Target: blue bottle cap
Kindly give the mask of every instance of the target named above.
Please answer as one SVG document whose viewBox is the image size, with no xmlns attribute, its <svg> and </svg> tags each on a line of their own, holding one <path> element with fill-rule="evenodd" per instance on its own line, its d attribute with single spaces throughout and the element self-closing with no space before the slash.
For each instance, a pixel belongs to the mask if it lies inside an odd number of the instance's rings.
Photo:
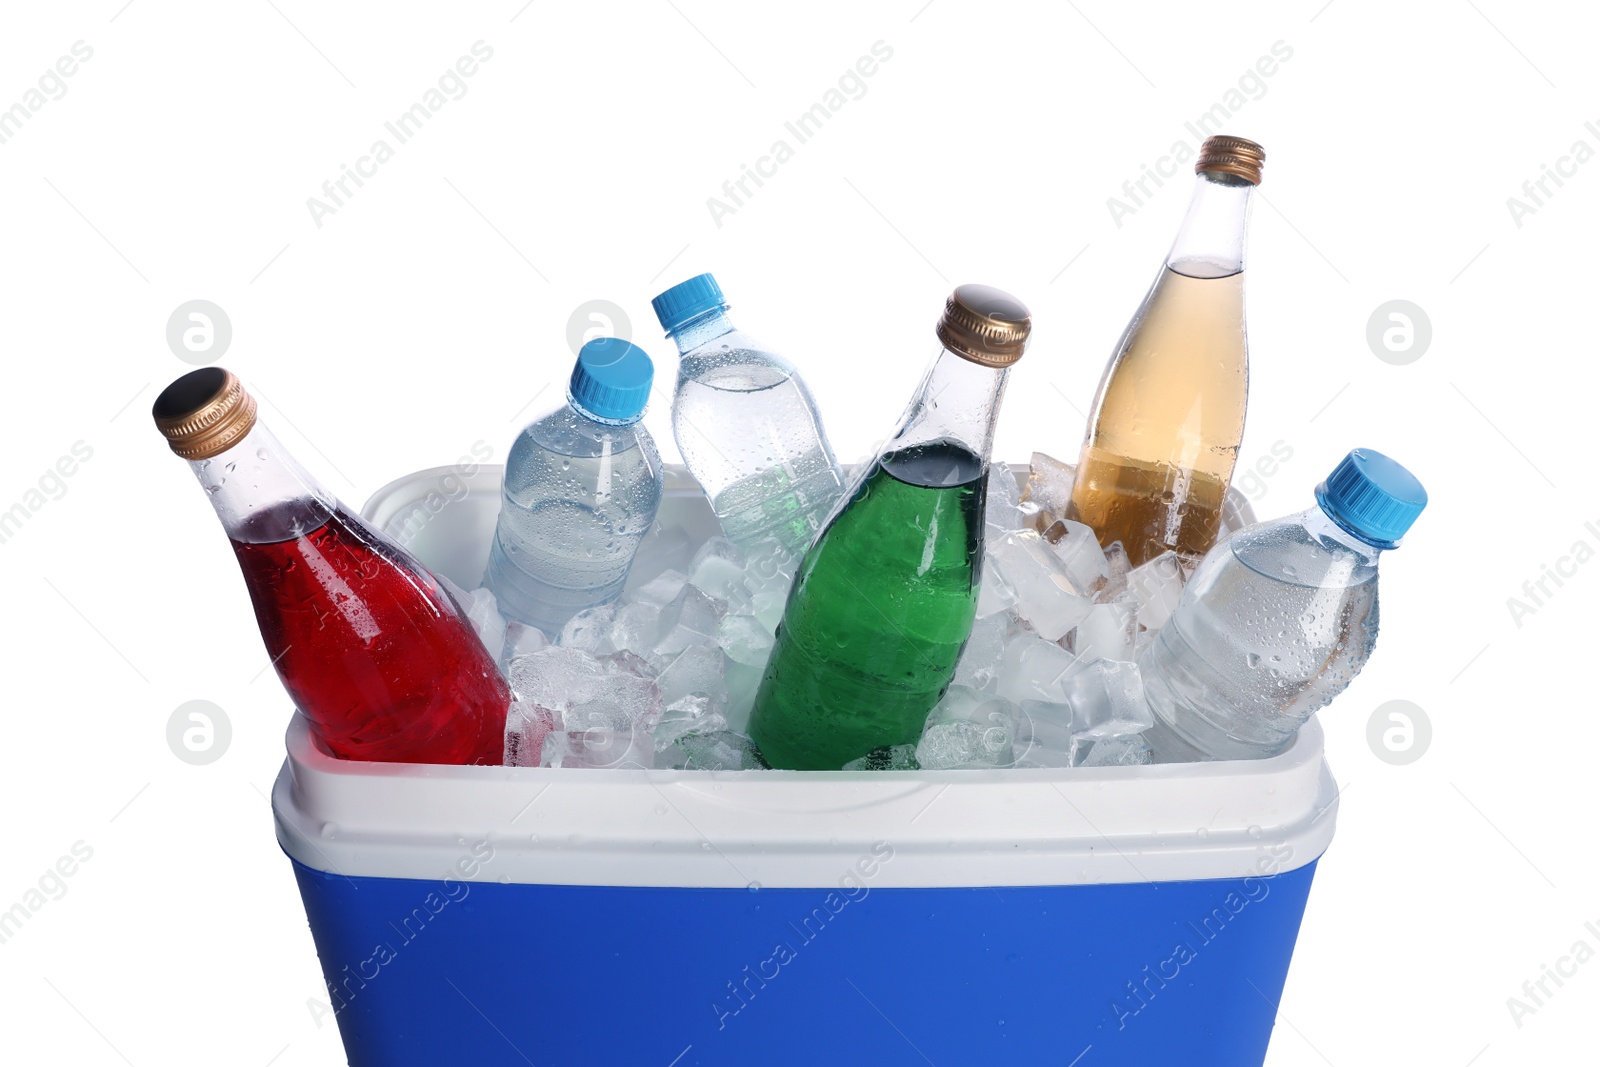
<svg viewBox="0 0 1600 1067">
<path fill-rule="evenodd" d="M 570 379 L 568 395 L 572 403 L 584 413 L 606 421 L 625 423 L 637 421 L 643 414 L 649 398 L 653 375 L 653 365 L 647 354 L 640 348 L 623 339 L 612 337 L 600 337 L 587 342 L 581 348 Z"/>
<path fill-rule="evenodd" d="M 1413 474 L 1389 457 L 1372 450 L 1357 449 L 1350 452 L 1316 489 L 1316 498 L 1320 506 L 1338 525 L 1362 540 L 1381 549 L 1394 549 L 1427 504 L 1427 492 Z"/>
<path fill-rule="evenodd" d="M 724 307 L 726 303 L 722 292 L 711 273 L 704 273 L 674 286 L 656 296 L 651 302 L 663 330 L 670 334 L 680 326 L 707 312 Z"/>
</svg>

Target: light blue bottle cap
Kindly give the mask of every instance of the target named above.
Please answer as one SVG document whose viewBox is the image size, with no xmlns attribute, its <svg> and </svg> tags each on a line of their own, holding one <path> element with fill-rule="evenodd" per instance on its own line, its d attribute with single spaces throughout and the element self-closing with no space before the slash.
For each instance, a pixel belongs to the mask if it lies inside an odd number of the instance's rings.
<svg viewBox="0 0 1600 1067">
<path fill-rule="evenodd" d="M 656 296 L 651 302 L 663 330 L 670 334 L 680 326 L 705 313 L 725 306 L 726 302 L 722 292 L 711 273 L 704 273 L 674 286 Z"/>
<path fill-rule="evenodd" d="M 616 337 L 600 337 L 587 342 L 581 348 L 569 382 L 569 399 L 583 412 L 603 420 L 622 423 L 637 421 L 643 414 L 647 404 L 653 379 L 653 365 L 647 354 L 636 345 Z"/>
<path fill-rule="evenodd" d="M 1357 449 L 1350 452 L 1316 489 L 1316 498 L 1320 506 L 1338 525 L 1365 542 L 1382 549 L 1393 549 L 1427 505 L 1427 493 L 1415 476 L 1394 460 L 1373 450 Z"/>
</svg>

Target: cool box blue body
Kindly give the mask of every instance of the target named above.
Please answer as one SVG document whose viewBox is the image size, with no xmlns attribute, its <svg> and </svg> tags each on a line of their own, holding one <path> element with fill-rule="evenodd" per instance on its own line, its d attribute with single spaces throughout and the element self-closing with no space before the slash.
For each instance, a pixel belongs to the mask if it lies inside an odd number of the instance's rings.
<svg viewBox="0 0 1600 1067">
<path fill-rule="evenodd" d="M 873 1064 L 885 1067 L 977 1064 L 1238 1067 L 1263 1063 L 1315 864 L 1267 878 L 1049 887 L 869 889 L 852 897 L 826 889 L 710 889 L 457 884 L 457 896 L 434 912 L 423 901 L 438 882 L 331 875 L 296 864 L 295 869 L 350 1061 L 356 1067 L 470 1063 L 478 1067 L 538 1067 Z"/>
</svg>

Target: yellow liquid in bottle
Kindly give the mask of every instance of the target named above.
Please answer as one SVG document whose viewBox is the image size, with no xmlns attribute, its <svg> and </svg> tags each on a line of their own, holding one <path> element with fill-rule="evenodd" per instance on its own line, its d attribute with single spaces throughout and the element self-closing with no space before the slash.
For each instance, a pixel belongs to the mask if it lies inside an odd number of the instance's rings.
<svg viewBox="0 0 1600 1067">
<path fill-rule="evenodd" d="M 1194 277 L 1166 268 L 1126 332 L 1099 390 L 1081 456 L 1067 517 L 1093 527 L 1102 546 L 1120 540 L 1135 567 L 1169 549 L 1190 557 L 1203 554 L 1214 544 L 1244 427 L 1248 374 L 1243 305 L 1243 271 L 1219 277 Z"/>
</svg>

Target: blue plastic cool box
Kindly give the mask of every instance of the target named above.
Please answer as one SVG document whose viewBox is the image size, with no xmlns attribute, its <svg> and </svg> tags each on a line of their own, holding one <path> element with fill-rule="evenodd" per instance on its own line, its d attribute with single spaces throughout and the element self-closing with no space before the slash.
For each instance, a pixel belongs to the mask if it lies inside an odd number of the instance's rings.
<svg viewBox="0 0 1600 1067">
<path fill-rule="evenodd" d="M 416 766 L 337 761 L 314 745 L 298 715 L 287 732 L 288 758 L 272 794 L 279 841 L 292 861 L 350 1064 L 360 1067 L 456 1064 L 554 1067 L 736 1065 L 996 1065 L 1249 1067 L 1263 1062 L 1316 863 L 1333 836 L 1337 797 L 1314 720 L 1288 752 L 1266 761 L 1130 768 L 921 772 L 708 772 Z M 404 538 L 424 563 L 469 588 L 481 575 L 498 505 L 498 469 L 424 471 L 381 490 L 365 511 L 374 524 Z M 661 518 L 709 536 L 715 522 L 692 483 L 672 472 Z"/>
</svg>

